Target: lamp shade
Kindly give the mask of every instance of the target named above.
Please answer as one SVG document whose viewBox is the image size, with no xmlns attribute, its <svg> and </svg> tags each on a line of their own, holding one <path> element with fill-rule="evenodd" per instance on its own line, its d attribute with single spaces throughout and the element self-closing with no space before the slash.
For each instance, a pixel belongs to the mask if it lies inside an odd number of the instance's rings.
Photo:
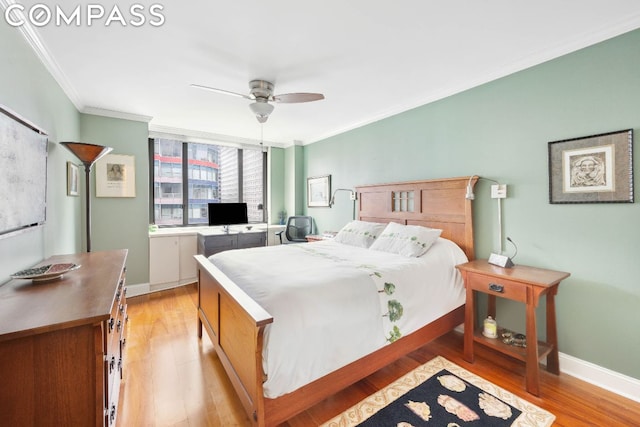
<svg viewBox="0 0 640 427">
<path fill-rule="evenodd" d="M 252 111 L 257 117 L 259 122 L 262 123 L 266 122 L 267 119 L 274 109 L 274 106 L 265 101 L 257 101 L 248 105 Z"/>
<path fill-rule="evenodd" d="M 93 144 L 78 142 L 61 142 L 60 144 L 64 146 L 74 154 L 77 158 L 81 160 L 83 164 L 90 166 L 100 158 L 114 149 L 110 147 Z"/>
</svg>

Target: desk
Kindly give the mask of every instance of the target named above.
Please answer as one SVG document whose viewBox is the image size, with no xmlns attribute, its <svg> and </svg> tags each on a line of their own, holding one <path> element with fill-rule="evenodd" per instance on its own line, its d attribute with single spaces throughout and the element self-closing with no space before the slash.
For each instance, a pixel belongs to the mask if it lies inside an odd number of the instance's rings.
<svg viewBox="0 0 640 427">
<path fill-rule="evenodd" d="M 198 233 L 198 254 L 202 254 L 208 257 L 219 252 L 228 250 L 264 246 L 266 246 L 267 235 L 265 230 L 254 230 L 250 230 L 225 232 L 218 230 Z"/>
<path fill-rule="evenodd" d="M 547 370 L 555 374 L 559 374 L 559 361 L 554 298 L 558 291 L 559 283 L 570 275 L 569 273 L 517 265 L 511 268 L 504 268 L 492 265 L 485 260 L 475 260 L 456 267 L 461 271 L 466 289 L 465 327 L 464 334 L 464 359 L 470 363 L 474 363 L 474 343 L 482 344 L 500 352 L 516 358 L 526 363 L 526 388 L 529 393 L 539 396 L 539 360 L 547 356 Z M 526 348 L 517 347 L 503 343 L 500 336 L 495 339 L 484 337 L 480 331 L 476 331 L 476 323 L 475 292 L 481 292 L 488 295 L 488 316 L 496 317 L 496 297 L 506 298 L 524 303 L 526 307 Z M 535 310 L 542 295 L 546 295 L 546 342 L 537 341 L 536 314 Z"/>
</svg>

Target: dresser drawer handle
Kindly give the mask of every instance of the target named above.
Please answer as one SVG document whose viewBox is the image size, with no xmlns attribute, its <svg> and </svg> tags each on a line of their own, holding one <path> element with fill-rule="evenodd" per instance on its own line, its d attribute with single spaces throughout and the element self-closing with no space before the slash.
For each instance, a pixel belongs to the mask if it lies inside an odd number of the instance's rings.
<svg viewBox="0 0 640 427">
<path fill-rule="evenodd" d="M 505 286 L 494 283 L 490 283 L 489 286 L 489 290 L 494 292 L 503 293 L 504 291 L 504 287 Z"/>
</svg>

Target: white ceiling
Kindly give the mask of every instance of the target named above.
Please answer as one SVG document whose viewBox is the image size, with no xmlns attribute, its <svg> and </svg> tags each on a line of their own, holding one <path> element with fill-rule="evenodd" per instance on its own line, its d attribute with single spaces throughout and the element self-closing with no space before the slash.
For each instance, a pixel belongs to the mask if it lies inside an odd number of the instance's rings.
<svg viewBox="0 0 640 427">
<path fill-rule="evenodd" d="M 275 93 L 322 92 L 326 100 L 301 104 L 278 104 L 263 128 L 263 141 L 275 145 L 288 145 L 296 141 L 310 143 L 447 96 L 640 27 L 640 0 L 414 0 L 392 1 L 370 0 L 331 0 L 311 2 L 296 0 L 195 0 L 121 1 L 109 4 L 95 1 L 61 0 L 53 2 L 68 14 L 81 4 L 82 25 L 20 26 L 42 59 L 79 111 L 124 117 L 149 116 L 151 130 L 197 135 L 202 134 L 229 140 L 261 140 L 261 127 L 248 108 L 249 100 L 191 88 L 192 82 L 247 94 L 249 80 L 264 79 L 275 82 Z M 147 22 L 143 26 L 122 25 L 117 21 L 105 27 L 106 17 L 116 3 L 126 21 L 131 22 L 130 4 L 145 3 Z M 86 20 L 86 4 L 103 4 L 107 15 L 88 26 Z M 162 6 L 163 26 L 151 26 L 148 6 L 155 3 Z M 27 11 L 41 1 L 0 0 L 0 4 L 21 3 Z"/>
</svg>

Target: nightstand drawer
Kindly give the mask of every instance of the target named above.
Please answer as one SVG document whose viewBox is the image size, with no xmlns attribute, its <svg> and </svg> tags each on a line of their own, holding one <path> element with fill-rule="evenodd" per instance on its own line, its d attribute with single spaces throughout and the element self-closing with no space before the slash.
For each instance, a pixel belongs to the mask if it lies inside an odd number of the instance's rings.
<svg viewBox="0 0 640 427">
<path fill-rule="evenodd" d="M 468 276 L 468 282 L 466 285 L 470 287 L 474 290 L 480 291 L 490 295 L 494 295 L 513 300 L 523 302 L 527 302 L 527 285 L 515 281 L 478 274 L 470 273 Z"/>
</svg>

